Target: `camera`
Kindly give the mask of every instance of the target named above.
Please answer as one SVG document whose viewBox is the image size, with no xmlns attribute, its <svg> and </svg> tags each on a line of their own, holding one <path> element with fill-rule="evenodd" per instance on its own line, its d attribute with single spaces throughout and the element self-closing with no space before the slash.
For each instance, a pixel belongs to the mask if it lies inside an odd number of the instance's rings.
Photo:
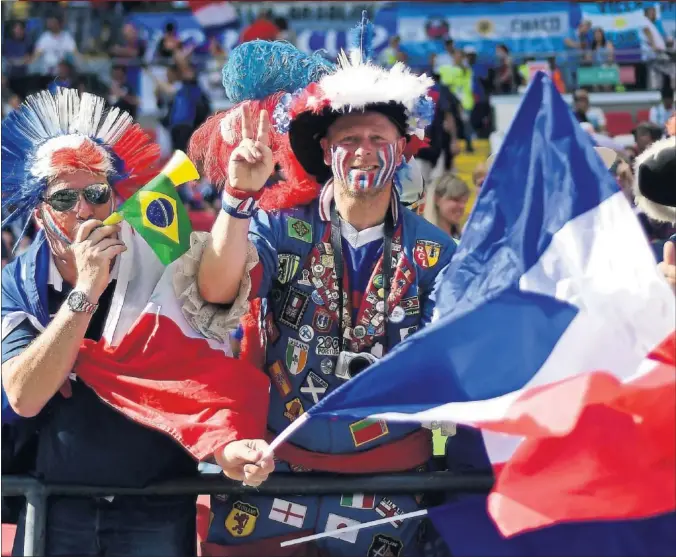
<svg viewBox="0 0 676 557">
<path fill-rule="evenodd" d="M 355 376 L 377 360 L 378 358 L 369 353 L 341 352 L 339 355 L 335 372 L 336 377 L 347 380 Z"/>
</svg>

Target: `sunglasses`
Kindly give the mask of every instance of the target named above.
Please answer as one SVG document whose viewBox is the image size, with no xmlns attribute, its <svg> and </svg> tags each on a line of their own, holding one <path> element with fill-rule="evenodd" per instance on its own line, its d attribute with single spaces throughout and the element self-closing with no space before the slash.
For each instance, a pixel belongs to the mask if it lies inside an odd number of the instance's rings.
<svg viewBox="0 0 676 557">
<path fill-rule="evenodd" d="M 94 205 L 101 205 L 110 202 L 112 192 L 111 187 L 107 184 L 92 184 L 82 189 L 66 189 L 58 190 L 48 197 L 42 197 L 42 201 L 48 204 L 57 211 L 64 212 L 71 210 L 76 206 L 81 194 L 87 202 Z"/>
</svg>

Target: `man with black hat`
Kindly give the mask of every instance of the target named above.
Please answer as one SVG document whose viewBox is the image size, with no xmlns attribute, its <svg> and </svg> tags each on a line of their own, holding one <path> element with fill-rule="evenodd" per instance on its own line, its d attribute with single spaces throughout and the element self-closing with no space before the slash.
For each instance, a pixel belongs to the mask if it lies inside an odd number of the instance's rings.
<svg viewBox="0 0 676 557">
<path fill-rule="evenodd" d="M 229 159 L 228 180 L 222 199 L 223 211 L 214 226 L 211 241 L 201 260 L 198 281 L 203 299 L 215 303 L 232 303 L 244 283 L 251 281 L 251 297 L 266 297 L 260 317 L 266 339 L 265 366 L 276 388 L 271 389 L 268 427 L 272 438 L 318 402 L 432 319 L 434 309 L 433 286 L 456 249 L 449 236 L 402 206 L 395 176 L 401 168 L 405 148 L 412 134 L 420 137 L 434 112 L 426 93 L 433 80 L 412 74 L 400 63 L 388 71 L 368 62 L 365 47 L 341 55 L 338 68 L 297 93 L 285 97 L 275 111 L 275 131 L 262 112 L 256 133 L 246 106 L 242 106 L 242 140 Z M 339 496 L 270 498 L 258 496 L 232 497 L 224 504 L 213 506 L 214 520 L 203 554 L 280 555 L 279 541 L 300 535 L 327 531 L 416 510 L 419 504 L 414 496 L 382 496 L 350 493 Z M 276 451 L 276 472 L 311 471 L 341 473 L 397 472 L 424 468 L 431 457 L 430 433 L 413 426 L 366 419 L 352 422 L 310 420 Z M 270 134 L 288 132 L 293 154 L 308 173 L 325 184 L 317 201 L 288 210 L 255 213 L 255 203 L 273 169 Z M 379 527 L 320 539 L 317 544 L 331 555 L 420 555 L 418 520 L 395 521 Z M 247 245 L 253 245 L 258 262 L 248 273 Z"/>
</svg>

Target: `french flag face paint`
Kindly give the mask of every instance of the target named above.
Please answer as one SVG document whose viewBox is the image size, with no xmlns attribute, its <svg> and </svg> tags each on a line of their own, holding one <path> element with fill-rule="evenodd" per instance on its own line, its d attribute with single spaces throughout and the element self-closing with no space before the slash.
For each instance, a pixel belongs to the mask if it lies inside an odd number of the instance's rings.
<svg viewBox="0 0 676 557">
<path fill-rule="evenodd" d="M 63 227 L 58 224 L 52 213 L 51 207 L 45 206 L 42 211 L 42 217 L 45 228 L 45 232 L 49 235 L 63 243 L 65 246 L 69 246 L 73 242 Z"/>
<path fill-rule="evenodd" d="M 332 161 L 331 165 L 334 177 L 337 181 L 343 183 L 348 190 L 356 192 L 363 191 L 381 189 L 392 180 L 397 166 L 396 153 L 396 144 L 392 143 L 379 148 L 376 152 L 378 168 L 371 170 L 363 170 L 352 168 L 352 161 L 354 157 L 354 151 L 339 145 L 331 148 Z"/>
</svg>

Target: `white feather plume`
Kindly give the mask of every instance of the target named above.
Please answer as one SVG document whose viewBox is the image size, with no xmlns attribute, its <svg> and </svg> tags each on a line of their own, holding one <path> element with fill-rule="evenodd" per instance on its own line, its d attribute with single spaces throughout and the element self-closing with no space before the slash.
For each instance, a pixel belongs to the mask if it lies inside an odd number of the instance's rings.
<svg viewBox="0 0 676 557">
<path fill-rule="evenodd" d="M 349 56 L 342 51 L 338 57 L 339 68 L 335 72 L 325 76 L 319 81 L 319 85 L 335 110 L 344 109 L 360 109 L 369 104 L 394 101 L 403 105 L 408 111 L 412 110 L 419 98 L 427 93 L 428 89 L 434 84 L 433 80 L 424 74 L 420 76 L 415 75 L 403 64 L 398 62 L 389 70 L 368 62 L 362 63 L 359 50 L 353 50 Z"/>
<path fill-rule="evenodd" d="M 655 142 L 647 149 L 636 158 L 634 165 L 634 176 L 633 191 L 638 208 L 644 212 L 648 217 L 661 222 L 676 223 L 676 208 L 664 206 L 646 198 L 641 194 L 638 181 L 639 171 L 640 166 L 657 155 L 663 150 L 669 148 L 674 148 L 675 144 L 675 137 L 667 137 Z M 665 184 L 665 188 L 671 185 Z"/>
</svg>

